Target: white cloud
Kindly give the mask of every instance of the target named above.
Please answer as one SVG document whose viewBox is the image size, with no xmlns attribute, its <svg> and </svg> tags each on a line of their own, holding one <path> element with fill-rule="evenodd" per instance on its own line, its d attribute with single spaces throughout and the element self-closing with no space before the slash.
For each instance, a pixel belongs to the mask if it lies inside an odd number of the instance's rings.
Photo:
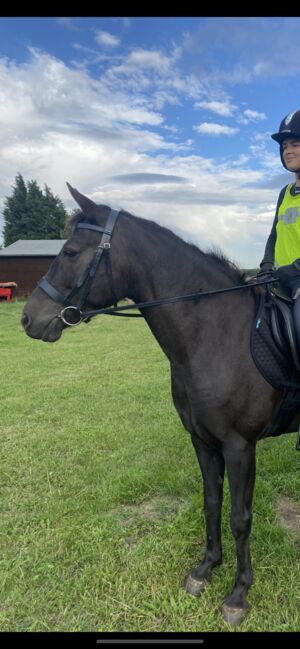
<svg viewBox="0 0 300 649">
<path fill-rule="evenodd" d="M 167 74 L 170 68 L 172 59 L 161 52 L 153 50 L 153 51 L 146 50 L 139 48 L 132 51 L 129 55 L 127 61 L 127 65 L 135 65 L 141 68 L 149 69 L 153 69 L 157 71 L 161 74 Z"/>
<path fill-rule="evenodd" d="M 102 82 L 113 91 L 118 92 L 120 87 L 126 87 L 127 92 L 137 97 L 146 92 L 148 106 L 152 105 L 154 109 L 162 109 L 166 104 L 175 105 L 180 104 L 182 100 L 191 99 L 196 100 L 206 95 L 206 91 L 201 81 L 193 74 L 183 74 L 177 66 L 181 50 L 175 45 L 168 54 L 160 50 L 148 50 L 141 48 L 135 48 L 127 54 L 123 54 L 122 60 L 112 60 L 102 75 Z"/>
<path fill-rule="evenodd" d="M 270 226 L 273 219 L 267 208 L 275 198 L 273 189 L 256 185 L 261 179 L 261 173 L 251 170 L 247 156 L 222 163 L 190 153 L 191 141 L 172 140 L 173 132 L 164 128 L 164 116 L 155 108 L 152 93 L 134 92 L 128 89 L 127 78 L 122 84 L 117 76 L 110 77 L 107 73 L 96 79 L 85 70 L 75 69 L 47 54 L 31 49 L 31 60 L 21 65 L 2 59 L 0 63 L 1 122 L 0 197 L 2 205 L 4 197 L 10 195 L 15 176 L 20 172 L 26 181 L 34 178 L 42 188 L 46 182 L 54 193 L 59 195 L 69 210 L 75 206 L 65 186 L 65 180 L 96 200 L 157 221 L 204 248 L 212 243 L 220 246 L 230 255 L 234 251 L 240 242 L 249 243 L 252 252 L 256 234 L 256 214 L 270 214 Z M 172 68 L 171 58 L 166 57 L 165 64 L 152 80 L 151 91 L 156 82 L 161 93 L 161 103 L 172 100 L 162 93 L 176 93 L 178 100 L 188 95 L 189 81 Z M 141 54 L 130 59 L 132 68 L 156 71 L 163 54 L 156 52 L 152 58 Z M 204 122 L 196 127 L 199 133 L 231 135 L 239 130 L 222 125 Z M 274 169 L 265 149 L 259 149 L 259 154 L 271 178 Z M 152 183 L 118 182 L 117 176 L 141 179 L 152 178 Z M 193 91 L 197 97 L 201 87 L 194 76 Z M 260 246 L 256 256 L 251 265 L 259 262 Z M 172 182 L 175 176 L 185 181 Z M 165 73 L 169 65 L 169 75 Z"/>
<path fill-rule="evenodd" d="M 130 81 L 134 80 L 138 80 L 138 83 L 149 84 L 149 81 L 147 75 L 151 75 L 151 79 L 152 83 L 154 72 L 157 76 L 157 80 L 171 73 L 173 62 L 172 56 L 168 56 L 157 50 L 147 50 L 140 48 L 135 48 L 128 55 L 124 57 L 121 63 L 116 65 L 112 65 L 106 73 L 105 76 L 110 82 L 114 80 L 118 83 L 120 83 L 120 77 L 128 77 Z"/>
<path fill-rule="evenodd" d="M 266 120 L 266 116 L 265 113 L 261 113 L 250 109 L 246 109 L 244 112 L 245 117 L 252 121 Z"/>
<path fill-rule="evenodd" d="M 238 107 L 232 104 L 227 100 L 225 101 L 205 101 L 197 102 L 195 105 L 196 108 L 203 108 L 208 110 L 212 112 L 225 117 L 229 117 L 233 115 L 234 111 L 236 111 Z"/>
<path fill-rule="evenodd" d="M 199 22 L 198 29 L 186 34 L 181 49 L 200 60 L 203 71 L 203 77 L 210 82 L 211 88 L 226 81 L 229 85 L 240 84 L 247 84 L 256 79 L 268 79 L 283 76 L 293 79 L 299 75 L 300 69 L 299 17 L 288 18 L 268 17 L 210 17 Z M 232 61 L 231 67 L 227 61 Z"/>
<path fill-rule="evenodd" d="M 95 32 L 95 39 L 98 45 L 105 47 L 112 48 L 119 46 L 120 42 L 120 39 L 116 36 L 107 32 L 99 30 Z"/>
<path fill-rule="evenodd" d="M 204 123 L 197 125 L 193 127 L 200 135 L 211 135 L 215 136 L 222 135 L 233 135 L 237 133 L 239 129 L 215 123 L 202 122 Z"/>
<path fill-rule="evenodd" d="M 271 134 L 270 132 L 264 132 L 262 133 L 255 133 L 253 137 L 254 140 L 260 142 L 266 142 L 270 140 Z"/>
<path fill-rule="evenodd" d="M 241 115 L 238 119 L 239 123 L 247 124 L 251 122 L 256 122 L 267 119 L 265 113 L 261 113 L 250 109 L 247 109 L 243 111 L 243 115 Z"/>
<path fill-rule="evenodd" d="M 113 94 L 106 83 L 92 78 L 85 71 L 70 69 L 62 62 L 48 55 L 35 50 L 31 50 L 32 58 L 29 64 L 19 66 L 0 59 L 0 81 L 3 85 L 0 118 L 3 124 L 12 129 L 15 135 L 21 132 L 27 134 L 52 124 L 56 128 L 68 128 L 71 123 L 108 127 L 116 122 L 137 125 L 147 124 L 152 126 L 162 124 L 163 118 L 159 112 L 149 109 L 145 101 L 138 97 L 129 99 L 126 91 L 114 90 Z"/>
<path fill-rule="evenodd" d="M 79 28 L 73 23 L 71 18 L 67 17 L 59 17 L 61 18 L 57 18 L 57 23 L 71 31 L 77 31 Z"/>
</svg>

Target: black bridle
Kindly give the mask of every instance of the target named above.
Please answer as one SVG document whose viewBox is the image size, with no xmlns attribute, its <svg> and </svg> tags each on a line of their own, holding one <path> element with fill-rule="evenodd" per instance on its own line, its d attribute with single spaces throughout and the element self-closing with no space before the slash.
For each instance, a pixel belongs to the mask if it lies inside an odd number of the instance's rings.
<svg viewBox="0 0 300 649">
<path fill-rule="evenodd" d="M 64 306 L 59 316 L 64 323 L 69 326 L 76 326 L 86 319 L 85 313 L 81 311 L 89 292 L 93 280 L 103 255 L 105 260 L 106 270 L 109 280 L 112 297 L 112 303 L 117 307 L 117 299 L 114 287 L 113 279 L 109 254 L 111 245 L 110 243 L 119 214 L 119 210 L 111 209 L 108 218 L 105 228 L 89 223 L 82 222 L 77 223 L 75 230 L 84 229 L 91 230 L 102 234 L 101 240 L 91 261 L 79 279 L 66 296 L 53 286 L 45 275 L 38 283 L 38 287 L 44 291 L 50 298 Z M 72 298 L 79 292 L 77 305 L 75 307 L 71 302 Z"/>
<path fill-rule="evenodd" d="M 41 289 L 53 300 L 64 306 L 58 317 L 59 317 L 66 326 L 75 326 L 87 320 L 96 315 L 115 315 L 131 317 L 145 317 L 141 314 L 129 314 L 124 312 L 128 310 L 146 308 L 175 303 L 181 301 L 189 301 L 193 300 L 196 302 L 202 297 L 265 285 L 276 283 L 276 279 L 263 280 L 258 282 L 253 282 L 227 288 L 210 290 L 210 291 L 199 291 L 195 293 L 165 298 L 147 302 L 134 303 L 133 305 L 117 306 L 117 299 L 115 291 L 109 253 L 111 248 L 110 242 L 112 237 L 115 225 L 119 215 L 119 211 L 111 208 L 105 228 L 89 223 L 81 222 L 77 224 L 75 229 L 85 229 L 94 231 L 102 234 L 101 240 L 91 261 L 77 282 L 72 288 L 66 297 L 48 281 L 47 276 L 44 276 L 38 283 L 38 287 Z M 105 308 L 88 311 L 81 310 L 86 300 L 93 280 L 103 255 L 104 257 L 114 307 Z M 75 306 L 71 303 L 71 299 L 79 292 L 77 305 Z"/>
</svg>

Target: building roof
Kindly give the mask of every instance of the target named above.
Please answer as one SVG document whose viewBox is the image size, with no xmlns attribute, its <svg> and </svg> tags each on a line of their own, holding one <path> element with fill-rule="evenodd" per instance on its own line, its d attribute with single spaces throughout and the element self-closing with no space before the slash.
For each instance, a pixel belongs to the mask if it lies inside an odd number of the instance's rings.
<svg viewBox="0 0 300 649">
<path fill-rule="evenodd" d="M 66 241 L 61 239 L 41 239 L 39 240 L 19 240 L 8 246 L 0 251 L 0 257 L 9 257 L 42 256 L 56 256 L 60 251 Z"/>
</svg>

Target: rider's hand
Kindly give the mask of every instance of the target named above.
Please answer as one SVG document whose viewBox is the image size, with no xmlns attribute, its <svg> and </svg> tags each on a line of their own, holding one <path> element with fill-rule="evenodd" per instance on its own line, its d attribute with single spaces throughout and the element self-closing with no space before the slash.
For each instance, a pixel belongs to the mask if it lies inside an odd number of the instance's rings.
<svg viewBox="0 0 300 649">
<path fill-rule="evenodd" d="M 273 281 L 275 278 L 275 274 L 273 269 L 271 265 L 269 264 L 264 264 L 261 268 L 256 277 L 258 281 Z"/>
<path fill-rule="evenodd" d="M 300 287 L 300 259 L 296 259 L 293 263 L 279 267 L 276 271 L 275 276 L 279 281 L 282 287 L 287 293 L 290 297 L 294 298 L 298 295 L 298 291 Z"/>
<path fill-rule="evenodd" d="M 296 259 L 292 264 L 282 266 L 277 269 L 275 274 L 277 278 L 283 286 L 285 288 L 292 290 L 296 285 L 299 286 L 300 278 L 300 259 Z"/>
</svg>

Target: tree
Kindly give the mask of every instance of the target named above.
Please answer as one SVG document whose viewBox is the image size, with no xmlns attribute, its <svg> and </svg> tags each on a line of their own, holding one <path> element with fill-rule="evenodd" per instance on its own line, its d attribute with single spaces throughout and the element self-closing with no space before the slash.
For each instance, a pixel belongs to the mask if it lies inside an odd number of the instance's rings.
<svg viewBox="0 0 300 649">
<path fill-rule="evenodd" d="M 20 238 L 25 238 L 26 231 L 24 226 L 26 221 L 25 213 L 26 211 L 26 203 L 27 191 L 26 186 L 21 174 L 18 174 L 15 179 L 15 185 L 12 197 L 6 198 L 4 203 L 5 207 L 3 211 L 4 221 L 4 246 L 8 245 Z"/>
<path fill-rule="evenodd" d="M 7 246 L 19 239 L 57 239 L 64 238 L 64 232 L 66 219 L 68 215 L 60 198 L 53 195 L 49 187 L 45 185 L 44 194 L 35 180 L 28 181 L 26 185 L 20 172 L 16 177 L 12 196 L 5 199 L 5 207 L 3 211 L 4 219 L 5 223 L 4 228 L 4 245 Z"/>
<path fill-rule="evenodd" d="M 45 184 L 45 190 L 44 202 L 46 209 L 47 220 L 47 224 L 48 238 L 66 238 L 64 232 L 65 230 L 66 220 L 69 216 L 65 209 L 63 203 L 59 197 L 53 195 L 49 187 Z M 60 236 L 58 237 L 56 233 L 59 228 Z"/>
</svg>

